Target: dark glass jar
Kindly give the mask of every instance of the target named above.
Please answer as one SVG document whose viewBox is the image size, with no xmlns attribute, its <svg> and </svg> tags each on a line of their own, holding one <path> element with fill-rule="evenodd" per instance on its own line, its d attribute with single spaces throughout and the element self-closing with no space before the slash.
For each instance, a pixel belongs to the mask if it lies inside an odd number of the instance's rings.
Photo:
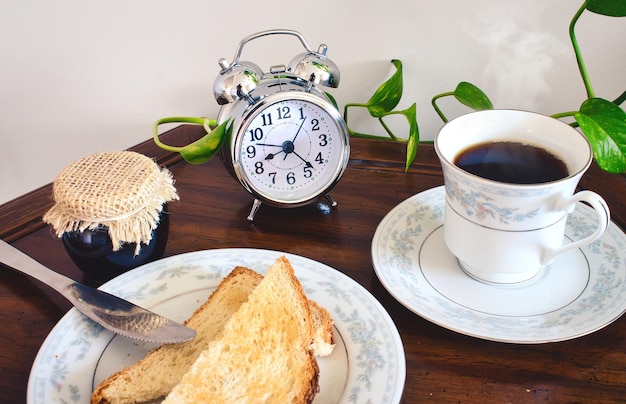
<svg viewBox="0 0 626 404">
<path fill-rule="evenodd" d="M 169 215 L 165 204 L 160 215 L 158 226 L 152 232 L 151 241 L 147 244 L 142 244 L 139 254 L 135 255 L 136 243 L 124 243 L 119 250 L 113 251 L 112 243 L 106 226 L 102 225 L 90 230 L 67 232 L 62 235 L 63 244 L 69 256 L 82 272 L 86 274 L 91 283 L 101 284 L 129 270 L 162 257 L 166 246 L 169 233 Z"/>
</svg>

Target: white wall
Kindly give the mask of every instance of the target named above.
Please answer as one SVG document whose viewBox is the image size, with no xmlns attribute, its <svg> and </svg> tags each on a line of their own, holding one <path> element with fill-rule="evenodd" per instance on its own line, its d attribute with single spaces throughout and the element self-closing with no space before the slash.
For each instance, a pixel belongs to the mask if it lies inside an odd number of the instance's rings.
<svg viewBox="0 0 626 404">
<path fill-rule="evenodd" d="M 573 56 L 567 31 L 570 20 L 582 0 L 432 0 L 318 0 L 314 2 L 293 2 L 170 0 L 0 0 L 0 204 L 51 181 L 66 164 L 88 153 L 126 148 L 151 137 L 151 123 L 161 117 L 177 115 L 216 116 L 218 108 L 211 89 L 219 68 L 217 62 L 222 56 L 230 61 L 241 38 L 266 29 L 285 28 L 300 31 L 314 49 L 321 43 L 329 44 L 328 55 L 341 69 L 341 86 L 332 92 L 340 104 L 366 101 L 381 82 L 393 72 L 391 58 L 402 59 L 405 69 L 405 92 L 400 108 L 417 101 L 421 138 L 431 139 L 442 123 L 429 104 L 433 95 L 453 89 L 459 81 L 470 81 L 487 91 L 497 107 L 525 108 L 549 114 L 577 109 L 585 94 Z M 626 19 L 601 17 L 586 13 L 577 31 L 598 96 L 613 99 L 626 87 Z M 302 48 L 294 37 L 255 40 L 244 49 L 244 57 L 266 68 L 275 64 L 287 64 Z M 360 130 L 379 133 L 378 125 L 364 119 L 350 124 Z M 450 117 L 465 111 L 450 102 Z"/>
</svg>

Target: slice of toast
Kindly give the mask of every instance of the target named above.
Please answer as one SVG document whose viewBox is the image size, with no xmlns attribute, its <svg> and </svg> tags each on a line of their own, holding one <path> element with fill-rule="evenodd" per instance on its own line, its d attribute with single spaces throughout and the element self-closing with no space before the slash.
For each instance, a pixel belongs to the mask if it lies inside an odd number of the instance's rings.
<svg viewBox="0 0 626 404">
<path fill-rule="evenodd" d="M 198 332 L 193 340 L 182 344 L 164 345 L 150 352 L 145 358 L 126 368 L 113 374 L 97 386 L 91 397 L 92 404 L 138 403 L 154 400 L 167 395 L 181 379 L 204 349 L 208 346 L 209 342 L 220 336 L 226 323 L 247 299 L 264 277 L 250 269 L 243 267 L 236 267 L 222 281 L 206 302 L 195 311 L 185 324 Z M 310 300 L 311 316 L 315 330 L 313 343 L 311 347 L 316 355 L 321 356 L 329 355 L 334 347 L 332 339 L 333 333 L 331 316 L 323 307 Z"/>
<path fill-rule="evenodd" d="M 290 263 L 285 257 L 280 257 L 269 269 L 264 279 L 251 294 L 249 298 L 229 320 L 221 336 L 210 343 L 208 348 L 203 351 L 179 383 L 166 398 L 163 404 L 202 403 L 311 403 L 318 390 L 319 369 L 310 346 L 313 339 L 313 325 L 308 301 Z"/>
<path fill-rule="evenodd" d="M 167 395 L 180 380 L 203 349 L 207 347 L 210 341 L 218 337 L 223 330 L 226 323 L 261 281 L 263 277 L 252 270 L 242 267 L 235 267 L 210 296 L 208 300 L 194 312 L 184 324 L 197 331 L 196 337 L 188 342 L 178 344 L 164 345 L 152 351 L 144 358 L 127 368 L 115 373 L 98 385 L 91 397 L 91 404 L 113 403 L 117 404 L 146 402 Z"/>
</svg>

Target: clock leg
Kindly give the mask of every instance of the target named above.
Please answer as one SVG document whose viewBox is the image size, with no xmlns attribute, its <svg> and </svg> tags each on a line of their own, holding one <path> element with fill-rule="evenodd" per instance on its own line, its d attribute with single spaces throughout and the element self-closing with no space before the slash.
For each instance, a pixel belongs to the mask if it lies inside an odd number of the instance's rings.
<svg viewBox="0 0 626 404">
<path fill-rule="evenodd" d="M 262 202 L 257 199 L 255 199 L 253 203 L 253 205 L 249 214 L 247 218 L 248 221 L 252 222 L 254 219 L 254 217 L 262 203 Z"/>
<path fill-rule="evenodd" d="M 337 202 L 334 200 L 330 194 L 331 193 L 329 193 L 325 195 L 326 198 L 332 207 L 333 207 L 337 206 Z"/>
</svg>

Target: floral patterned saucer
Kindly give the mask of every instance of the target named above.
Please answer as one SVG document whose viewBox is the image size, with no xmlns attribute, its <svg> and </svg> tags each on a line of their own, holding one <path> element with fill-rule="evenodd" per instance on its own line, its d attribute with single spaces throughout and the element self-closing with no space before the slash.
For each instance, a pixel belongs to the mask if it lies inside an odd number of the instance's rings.
<svg viewBox="0 0 626 404">
<path fill-rule="evenodd" d="M 403 346 L 397 329 L 385 309 L 369 292 L 352 279 L 338 271 L 321 263 L 299 256 L 274 251 L 253 249 L 217 249 L 184 254 L 170 257 L 141 266 L 116 278 L 101 288 L 178 321 L 184 321 L 203 302 L 235 265 L 246 266 L 262 273 L 281 255 L 285 255 L 291 262 L 308 297 L 318 302 L 330 312 L 334 320 L 336 349 L 329 357 L 317 359 L 320 369 L 320 391 L 315 399 L 315 403 L 400 403 L 406 372 Z M 91 392 L 96 385 L 111 374 L 143 357 L 153 346 L 115 335 L 92 322 L 75 309 L 71 309 L 52 330 L 40 349 L 32 368 L 28 384 L 27 403 L 89 403 Z"/>
<path fill-rule="evenodd" d="M 402 202 L 388 213 L 378 226 L 372 242 L 372 253 L 375 272 L 387 290 L 404 306 L 427 320 L 459 333 L 489 340 L 513 343 L 540 343 L 566 340 L 586 335 L 602 328 L 619 318 L 626 310 L 626 236 L 613 222 L 602 237 L 591 245 L 564 253 L 531 280 L 515 286 L 495 286 L 476 281 L 464 273 L 443 240 L 444 187 L 437 187 L 418 194 Z M 592 209 L 580 203 L 569 217 L 566 232 L 566 239 L 577 239 L 594 229 L 596 216 Z"/>
</svg>

